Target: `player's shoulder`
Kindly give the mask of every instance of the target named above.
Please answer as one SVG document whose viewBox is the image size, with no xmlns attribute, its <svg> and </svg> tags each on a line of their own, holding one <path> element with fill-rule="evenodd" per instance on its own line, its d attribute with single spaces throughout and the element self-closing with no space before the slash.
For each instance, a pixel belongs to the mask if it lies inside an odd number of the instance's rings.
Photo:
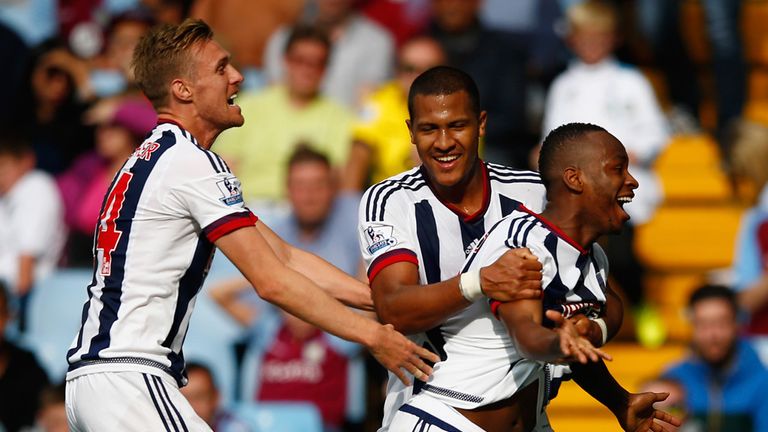
<svg viewBox="0 0 768 432">
<path fill-rule="evenodd" d="M 537 184 L 542 184 L 541 178 L 538 172 L 530 170 L 518 169 L 490 162 L 486 162 L 486 166 L 488 170 L 489 179 L 504 184 L 522 183 Z"/>
<path fill-rule="evenodd" d="M 417 197 L 417 195 L 428 189 L 425 177 L 420 167 L 416 167 L 409 170 L 393 176 L 379 182 L 368 188 L 363 195 L 360 206 L 362 212 L 364 209 L 366 215 L 366 219 L 370 221 L 375 220 L 383 215 L 385 208 L 414 202 Z"/>
<path fill-rule="evenodd" d="M 172 156 L 174 167 L 182 171 L 220 173 L 231 173 L 230 169 L 224 160 L 213 151 L 203 148 L 192 134 L 176 124 L 160 124 L 135 152 L 140 158 L 146 152 L 153 152 L 160 148 L 165 148 Z"/>
<path fill-rule="evenodd" d="M 542 224 L 537 214 L 523 207 L 520 207 L 512 212 L 501 221 L 495 231 L 503 231 L 497 235 L 506 236 L 508 247 L 526 247 L 531 244 L 542 240 L 550 233 Z"/>
</svg>

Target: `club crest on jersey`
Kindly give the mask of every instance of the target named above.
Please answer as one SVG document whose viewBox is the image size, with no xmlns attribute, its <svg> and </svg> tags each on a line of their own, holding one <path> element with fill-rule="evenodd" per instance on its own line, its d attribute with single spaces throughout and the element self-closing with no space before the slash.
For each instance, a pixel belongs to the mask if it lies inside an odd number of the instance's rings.
<svg viewBox="0 0 768 432">
<path fill-rule="evenodd" d="M 393 236 L 393 227 L 385 224 L 373 224 L 363 229 L 368 245 L 367 249 L 370 254 L 373 254 L 383 249 L 387 249 L 397 244 L 397 240 Z"/>
<path fill-rule="evenodd" d="M 153 152 L 157 150 L 160 146 L 160 144 L 153 142 L 144 142 L 141 146 L 136 149 L 134 153 L 137 159 L 141 159 L 146 161 L 150 160 Z"/>
<path fill-rule="evenodd" d="M 229 177 L 217 182 L 217 186 L 223 196 L 219 200 L 229 206 L 235 205 L 243 202 L 242 193 L 240 187 L 240 181 L 235 177 Z"/>
</svg>

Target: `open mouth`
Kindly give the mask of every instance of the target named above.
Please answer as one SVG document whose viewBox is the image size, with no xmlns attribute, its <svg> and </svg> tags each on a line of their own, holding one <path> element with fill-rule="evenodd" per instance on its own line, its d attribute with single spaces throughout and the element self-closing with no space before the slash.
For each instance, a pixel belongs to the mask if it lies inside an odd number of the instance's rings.
<svg viewBox="0 0 768 432">
<path fill-rule="evenodd" d="M 633 199 L 633 196 L 621 196 L 617 198 L 617 201 L 622 208 L 625 204 L 631 203 Z"/>
<path fill-rule="evenodd" d="M 448 155 L 446 156 L 436 156 L 435 158 L 438 162 L 443 163 L 450 163 L 458 159 L 460 157 L 457 155 Z"/>
<path fill-rule="evenodd" d="M 236 93 L 232 95 L 227 99 L 228 106 L 235 106 L 235 99 L 237 98 L 238 94 Z"/>
</svg>

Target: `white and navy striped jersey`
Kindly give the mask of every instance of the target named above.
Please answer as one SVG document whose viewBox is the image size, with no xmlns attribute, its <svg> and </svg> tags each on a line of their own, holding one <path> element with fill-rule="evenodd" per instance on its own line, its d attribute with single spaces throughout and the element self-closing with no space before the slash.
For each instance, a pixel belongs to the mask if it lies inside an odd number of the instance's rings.
<svg viewBox="0 0 768 432">
<path fill-rule="evenodd" d="M 82 310 L 82 325 L 67 355 L 69 365 L 68 379 L 84 374 L 105 371 L 137 371 L 157 374 L 159 369 L 169 374 L 182 386 L 186 382 L 182 346 L 197 294 L 207 273 L 214 251 L 213 242 L 224 234 L 255 223 L 256 217 L 244 206 L 239 182 L 222 159 L 214 153 L 201 147 L 190 133 L 173 123 L 162 123 L 157 126 L 117 173 L 104 200 L 95 233 L 93 278 L 87 289 L 88 299 Z"/>
<path fill-rule="evenodd" d="M 494 317 L 488 301 L 482 298 L 446 321 L 440 328 L 444 343 L 445 358 L 435 365 L 433 374 L 424 388 L 425 394 L 458 408 L 472 409 L 508 398 L 537 378 L 543 377 L 544 363 L 523 358 L 517 351 L 504 323 Z M 597 242 L 587 251 L 539 215 L 521 206 L 493 228 L 467 260 L 465 270 L 478 269 L 491 263 L 511 248 L 528 247 L 543 265 L 542 283 L 544 291 L 542 315 L 546 310 L 556 310 L 569 317 L 580 312 L 593 319 L 600 315 L 606 302 L 607 258 Z M 544 318 L 544 326 L 552 326 L 552 322 Z M 539 395 L 546 402 L 549 394 Z"/>
<path fill-rule="evenodd" d="M 482 163 L 482 173 L 484 180 L 484 206 L 473 215 L 466 215 L 456 208 L 439 200 L 427 184 L 425 174 L 420 166 L 374 185 L 365 192 L 360 204 L 360 245 L 371 282 L 383 268 L 397 262 L 412 262 L 418 266 L 420 284 L 432 284 L 451 278 L 459 274 L 468 255 L 482 236 L 503 217 L 511 213 L 520 203 L 540 211 L 544 205 L 545 191 L 537 172 L 510 169 L 501 165 Z M 404 386 L 394 375 L 390 374 L 382 430 L 386 430 L 397 409 L 410 398 L 413 388 Z M 415 342 L 443 355 L 443 341 L 438 328 L 429 332 L 409 336 Z M 420 390 L 421 381 L 416 381 L 416 393 Z"/>
</svg>

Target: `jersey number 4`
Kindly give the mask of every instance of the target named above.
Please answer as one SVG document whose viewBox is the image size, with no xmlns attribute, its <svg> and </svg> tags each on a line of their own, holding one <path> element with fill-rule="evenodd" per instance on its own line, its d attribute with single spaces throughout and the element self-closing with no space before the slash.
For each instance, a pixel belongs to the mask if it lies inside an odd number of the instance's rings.
<svg viewBox="0 0 768 432">
<path fill-rule="evenodd" d="M 96 249 L 102 251 L 103 255 L 100 271 L 101 276 L 111 276 L 112 253 L 116 248 L 123 231 L 116 230 L 116 222 L 119 217 L 125 198 L 125 193 L 132 178 L 133 174 L 129 172 L 122 172 L 108 196 L 102 212 L 99 218 L 99 230 L 96 245 Z"/>
</svg>

